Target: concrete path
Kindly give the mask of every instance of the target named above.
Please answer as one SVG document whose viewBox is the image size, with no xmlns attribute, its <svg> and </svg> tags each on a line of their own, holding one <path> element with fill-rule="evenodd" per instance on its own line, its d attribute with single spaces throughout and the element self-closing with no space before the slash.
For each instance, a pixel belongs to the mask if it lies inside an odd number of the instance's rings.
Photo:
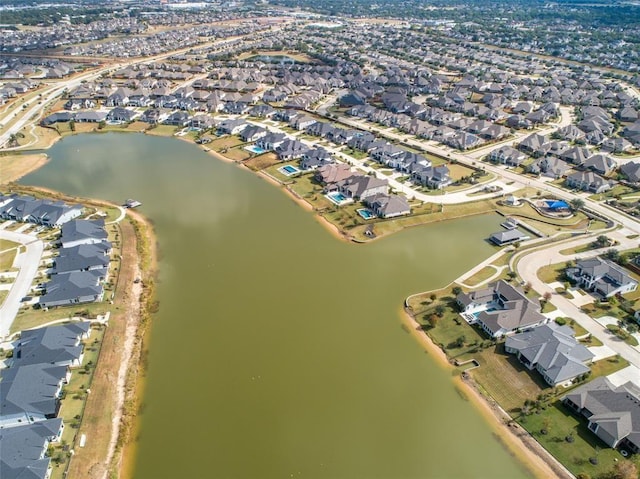
<svg viewBox="0 0 640 479">
<path fill-rule="evenodd" d="M 542 295 L 548 292 L 552 295 L 550 302 L 555 306 L 566 316 L 573 319 L 595 337 L 602 341 L 603 345 L 609 348 L 626 359 L 633 365 L 640 367 L 640 348 L 630 346 L 609 332 L 604 325 L 584 313 L 574 302 L 563 295 L 558 294 L 545 283 L 538 278 L 537 273 L 541 267 L 565 262 L 572 259 L 579 259 L 603 253 L 611 248 L 604 248 L 568 256 L 560 253 L 560 251 L 586 244 L 594 240 L 594 238 L 585 236 L 576 240 L 556 245 L 552 245 L 539 251 L 532 252 L 526 255 L 519 260 L 516 267 L 518 273 L 523 280 L 531 284 L 532 288 Z M 618 241 L 617 249 L 623 250 L 637 247 L 638 239 L 629 239 L 618 231 L 608 233 L 608 236 Z"/>
<path fill-rule="evenodd" d="M 26 251 L 17 255 L 13 265 L 20 264 L 20 269 L 12 286 L 0 309 L 0 340 L 8 335 L 12 324 L 19 310 L 22 298 L 27 295 L 38 271 L 38 267 L 44 250 L 44 245 L 42 241 L 29 235 L 4 230 L 0 230 L 0 239 L 4 239 L 22 244 L 26 247 Z"/>
</svg>

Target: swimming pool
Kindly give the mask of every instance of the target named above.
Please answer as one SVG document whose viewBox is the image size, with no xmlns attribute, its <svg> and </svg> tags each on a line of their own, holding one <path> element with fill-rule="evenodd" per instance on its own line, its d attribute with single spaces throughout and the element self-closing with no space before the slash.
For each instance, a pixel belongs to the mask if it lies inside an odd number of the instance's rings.
<svg viewBox="0 0 640 479">
<path fill-rule="evenodd" d="M 353 199 L 349 198 L 343 194 L 339 192 L 331 192 L 325 195 L 325 196 L 336 205 L 340 206 L 344 204 L 349 203 L 353 201 Z"/>
<path fill-rule="evenodd" d="M 371 219 L 375 217 L 375 215 L 371 210 L 364 208 L 360 209 L 358 209 L 357 212 L 363 219 L 367 220 Z"/>
<path fill-rule="evenodd" d="M 569 204 L 564 201 L 560 200 L 545 200 L 544 203 L 545 203 L 547 208 L 552 210 L 565 209 L 569 209 Z"/>
<path fill-rule="evenodd" d="M 245 149 L 246 150 L 256 154 L 262 154 L 268 151 L 261 148 L 256 145 L 249 145 L 251 146 L 246 146 Z"/>
<path fill-rule="evenodd" d="M 281 173 L 287 176 L 290 176 L 300 172 L 301 170 L 298 168 L 292 165 L 286 165 L 279 168 L 278 169 Z"/>
</svg>

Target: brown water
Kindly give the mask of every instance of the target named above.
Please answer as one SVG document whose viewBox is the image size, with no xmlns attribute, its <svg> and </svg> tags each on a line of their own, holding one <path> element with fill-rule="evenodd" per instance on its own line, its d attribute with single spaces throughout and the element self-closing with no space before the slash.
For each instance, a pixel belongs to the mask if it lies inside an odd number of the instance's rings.
<svg viewBox="0 0 640 479">
<path fill-rule="evenodd" d="M 154 221 L 161 250 L 159 298 L 160 310 L 152 326 L 150 358 L 134 477 L 138 479 L 239 478 L 401 479 L 406 478 L 520 478 L 528 476 L 495 439 L 481 416 L 455 392 L 448 372 L 442 371 L 401 326 L 399 315 L 403 299 L 412 293 L 443 286 L 494 251 L 484 239 L 498 228 L 499 218 L 488 215 L 415 228 L 364 246 L 339 242 L 288 197 L 250 172 L 210 157 L 196 147 L 177 140 L 131 133 L 71 136 L 48 150 L 53 161 L 22 180 L 25 184 L 46 186 L 71 194 L 120 201 L 131 197 L 144 202 L 141 211 Z"/>
</svg>

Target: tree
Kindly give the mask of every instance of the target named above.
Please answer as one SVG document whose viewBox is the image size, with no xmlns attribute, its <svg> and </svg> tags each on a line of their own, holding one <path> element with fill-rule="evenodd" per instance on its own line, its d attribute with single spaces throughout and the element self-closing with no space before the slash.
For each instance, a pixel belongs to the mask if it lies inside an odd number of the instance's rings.
<svg viewBox="0 0 640 479">
<path fill-rule="evenodd" d="M 458 286 L 456 286 L 452 288 L 452 293 L 456 296 L 458 296 L 461 292 L 462 294 L 462 288 Z"/>
<path fill-rule="evenodd" d="M 578 198 L 576 198 L 572 200 L 571 199 L 570 204 L 571 208 L 575 211 L 577 211 L 583 208 L 585 204 L 583 199 Z"/>
<path fill-rule="evenodd" d="M 596 240 L 595 242 L 597 247 L 599 247 L 601 248 L 606 246 L 609 245 L 609 238 L 605 235 L 599 235 Z"/>
<path fill-rule="evenodd" d="M 437 299 L 437 295 L 434 293 L 433 292 L 430 296 L 431 303 L 432 302 L 433 302 Z"/>
<path fill-rule="evenodd" d="M 552 298 L 552 293 L 547 291 L 543 295 L 543 300 L 547 302 Z"/>
<path fill-rule="evenodd" d="M 435 313 L 438 317 L 442 317 L 444 315 L 445 309 L 443 305 L 437 305 L 435 309 Z"/>
<path fill-rule="evenodd" d="M 428 322 L 430 327 L 434 329 L 437 325 L 440 318 L 435 314 L 431 314 L 428 318 Z"/>
</svg>

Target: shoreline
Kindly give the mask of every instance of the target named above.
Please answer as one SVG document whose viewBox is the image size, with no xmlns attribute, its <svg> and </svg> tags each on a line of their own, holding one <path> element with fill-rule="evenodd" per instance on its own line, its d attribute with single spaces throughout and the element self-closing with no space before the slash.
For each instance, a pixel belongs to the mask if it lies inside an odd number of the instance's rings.
<svg viewBox="0 0 640 479">
<path fill-rule="evenodd" d="M 114 405 L 116 412 L 110 425 L 111 431 L 108 455 L 101 461 L 106 468 L 100 476 L 89 476 L 105 478 L 114 473 L 116 477 L 128 477 L 125 471 L 132 473 L 135 457 L 130 456 L 137 446 L 133 434 L 139 425 L 136 413 L 143 400 L 144 364 L 140 359 L 147 346 L 143 344 L 148 327 L 149 306 L 153 298 L 153 287 L 147 296 L 140 285 L 139 291 L 132 291 L 137 307 L 132 315 L 127 305 L 126 316 L 135 319 L 134 324 L 127 323 L 121 362 L 112 373 L 117 371 L 116 392 L 117 398 Z M 551 461 L 556 461 L 535 439 L 523 437 L 524 431 L 519 426 L 509 427 L 495 405 L 480 393 L 473 381 L 465 381 L 458 377 L 453 379 L 454 387 L 461 389 L 464 396 L 468 397 L 474 408 L 481 414 L 505 448 L 529 471 L 539 478 L 558 477 L 573 477 L 560 474 Z M 156 237 L 149 220 L 138 212 L 128 211 L 127 215 L 135 233 L 135 273 L 152 279 L 157 270 Z M 263 172 L 251 170 L 240 162 L 232 160 L 213 150 L 204 150 L 214 158 L 246 168 L 273 185 L 278 186 L 295 202 L 307 211 L 314 213 L 314 218 L 337 239 L 348 242 L 353 242 L 313 209 L 312 205 L 299 197 L 286 186 Z M 404 307 L 401 316 L 402 323 L 429 355 L 442 367 L 450 371 L 454 369 L 443 351 L 435 345 L 427 335 L 419 330 L 419 324 Z M 149 265 L 143 265 L 144 256 L 140 249 L 140 227 L 147 231 L 146 242 L 150 247 L 148 254 Z M 50 195 L 63 198 L 74 198 L 56 191 L 44 188 L 36 188 Z M 86 198 L 85 203 L 113 206 L 110 202 Z M 20 177 L 43 166 L 49 160 L 47 155 L 45 161 L 23 173 Z M 190 138 L 176 137 L 189 143 L 196 144 Z M 59 136 L 51 144 L 64 137 Z"/>
<path fill-rule="evenodd" d="M 464 399 L 468 400 L 488 424 L 492 432 L 507 451 L 530 473 L 537 479 L 559 478 L 564 479 L 573 479 L 573 475 L 564 470 L 563 466 L 529 434 L 512 420 L 506 412 L 479 391 L 473 379 L 464 379 L 460 376 L 455 376 L 452 380 L 454 387 L 460 390 Z M 449 372 L 455 369 L 444 352 L 422 331 L 419 323 L 415 319 L 404 306 L 399 314 L 402 324 L 424 350 L 440 367 Z"/>
</svg>

